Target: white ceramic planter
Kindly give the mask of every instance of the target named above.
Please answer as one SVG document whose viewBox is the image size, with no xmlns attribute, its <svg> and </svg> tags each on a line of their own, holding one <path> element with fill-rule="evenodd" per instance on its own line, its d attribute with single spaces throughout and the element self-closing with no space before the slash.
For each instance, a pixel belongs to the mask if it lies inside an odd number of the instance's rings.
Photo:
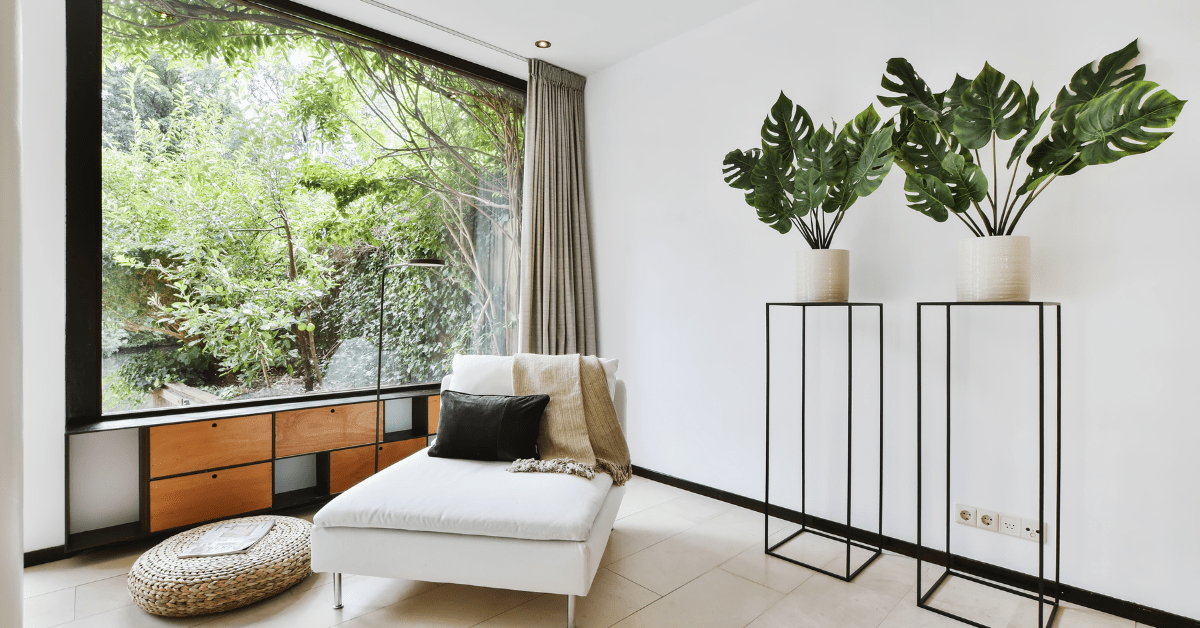
<svg viewBox="0 0 1200 628">
<path fill-rule="evenodd" d="M 796 299 L 800 302 L 847 302 L 849 295 L 849 251 L 842 249 L 803 249 L 797 252 L 797 264 Z"/>
<path fill-rule="evenodd" d="M 958 243 L 957 287 L 957 301 L 962 302 L 1005 301 L 1028 301 L 1030 297 L 1031 259 L 1030 240 L 1028 236 L 991 236 L 967 238 Z"/>
</svg>

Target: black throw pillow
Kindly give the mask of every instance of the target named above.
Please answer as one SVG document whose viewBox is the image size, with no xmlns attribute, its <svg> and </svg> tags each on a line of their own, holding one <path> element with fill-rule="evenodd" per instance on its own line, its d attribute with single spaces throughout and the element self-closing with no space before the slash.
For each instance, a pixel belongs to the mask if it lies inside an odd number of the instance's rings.
<svg viewBox="0 0 1200 628">
<path fill-rule="evenodd" d="M 537 446 L 541 420 L 550 399 L 548 395 L 514 396 L 488 395 L 475 395 L 452 391 L 441 392 L 441 402 L 438 432 L 434 445 L 429 449 L 428 455 L 434 457 L 466 459 L 486 461 L 511 461 L 539 457 Z"/>
</svg>

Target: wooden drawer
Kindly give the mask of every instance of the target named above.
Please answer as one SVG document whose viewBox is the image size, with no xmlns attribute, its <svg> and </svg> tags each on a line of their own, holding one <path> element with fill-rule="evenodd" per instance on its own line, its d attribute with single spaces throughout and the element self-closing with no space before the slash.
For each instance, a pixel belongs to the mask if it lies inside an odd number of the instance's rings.
<svg viewBox="0 0 1200 628">
<path fill-rule="evenodd" d="M 440 415 L 440 396 L 432 396 L 428 398 L 428 425 L 427 434 L 436 434 Z"/>
<path fill-rule="evenodd" d="M 151 427 L 149 431 L 149 459 L 150 477 L 154 478 L 268 460 L 272 457 L 272 439 L 271 414 L 181 424 Z"/>
<path fill-rule="evenodd" d="M 381 471 L 391 465 L 425 448 L 427 443 L 427 438 L 421 438 L 391 442 L 378 446 L 378 469 Z"/>
<path fill-rule="evenodd" d="M 348 447 L 376 442 L 376 405 L 372 402 L 281 412 L 276 414 L 276 457 L 282 457 Z"/>
<path fill-rule="evenodd" d="M 375 446 L 367 446 L 340 450 L 330 452 L 330 494 L 341 493 L 374 474 L 375 470 Z"/>
<path fill-rule="evenodd" d="M 186 525 L 268 508 L 272 507 L 272 462 L 258 464 L 149 482 L 149 503 L 150 531 L 155 532 Z"/>
</svg>

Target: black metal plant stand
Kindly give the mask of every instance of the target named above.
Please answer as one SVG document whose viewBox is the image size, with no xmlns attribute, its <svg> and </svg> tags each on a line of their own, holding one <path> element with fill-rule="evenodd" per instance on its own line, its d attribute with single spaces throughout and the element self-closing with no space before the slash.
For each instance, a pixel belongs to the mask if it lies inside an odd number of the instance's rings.
<svg viewBox="0 0 1200 628">
<path fill-rule="evenodd" d="M 980 628 L 988 628 L 986 625 L 931 606 L 928 601 L 950 577 L 961 578 L 1038 602 L 1038 628 L 1051 626 L 1059 609 L 1060 572 L 1061 494 L 1061 375 L 1062 371 L 1061 350 L 1061 304 L 1052 302 L 919 302 L 917 306 L 917 552 L 917 587 L 919 607 Z M 1045 618 L 1045 606 L 1047 602 L 1045 569 L 1046 540 L 1044 534 L 1040 543 L 1036 594 L 972 576 L 954 568 L 955 558 L 950 546 L 950 535 L 952 511 L 951 488 L 951 309 L 955 307 L 975 307 L 979 306 L 1036 307 L 1038 311 L 1039 424 L 1039 530 L 1046 530 L 1046 439 L 1045 320 L 1047 307 L 1055 308 L 1056 371 L 1054 428 L 1056 435 L 1055 484 L 1055 573 L 1053 582 L 1055 595 L 1049 617 Z M 922 491 L 922 313 L 924 307 L 943 307 L 945 311 L 946 343 L 945 365 L 946 371 L 946 506 L 945 570 L 928 591 L 923 592 Z"/>
<path fill-rule="evenodd" d="M 853 317 L 855 308 L 877 308 L 879 325 L 879 432 L 878 535 L 882 537 L 883 500 L 883 303 L 766 303 L 766 442 L 764 504 L 764 546 L 766 554 L 848 582 L 852 580 L 882 553 L 882 549 L 851 540 L 852 524 L 853 421 L 852 405 L 853 385 Z M 847 313 L 847 429 L 846 506 L 845 537 L 808 527 L 810 517 L 806 511 L 806 486 L 808 477 L 806 464 L 807 348 L 807 310 L 811 307 L 844 307 Z M 802 309 L 801 352 L 802 365 L 801 378 L 801 509 L 799 516 L 801 529 L 772 545 L 769 539 L 769 524 L 772 508 L 770 497 L 770 321 L 772 306 L 783 307 L 798 307 Z M 846 543 L 846 567 L 844 573 L 837 573 L 780 554 L 775 551 L 804 532 Z M 851 562 L 851 546 L 872 552 L 864 562 L 852 571 Z"/>
</svg>

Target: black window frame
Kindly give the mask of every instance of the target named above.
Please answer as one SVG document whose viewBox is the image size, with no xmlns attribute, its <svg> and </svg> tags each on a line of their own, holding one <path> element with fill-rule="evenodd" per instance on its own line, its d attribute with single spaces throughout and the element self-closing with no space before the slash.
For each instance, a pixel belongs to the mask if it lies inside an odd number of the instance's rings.
<svg viewBox="0 0 1200 628">
<path fill-rule="evenodd" d="M 362 390 L 277 397 L 217 406 L 194 406 L 104 414 L 102 403 L 102 241 L 103 237 L 101 136 L 102 132 L 102 0 L 66 0 L 66 142 L 65 181 L 66 221 L 65 418 L 68 431 L 120 417 L 147 416 L 172 416 L 229 407 L 250 408 L 307 400 L 329 400 L 362 395 Z M 237 0 L 240 4 L 293 19 L 309 27 L 327 30 L 349 39 L 357 39 L 441 67 L 527 94 L 527 81 L 387 33 L 289 0 Z M 409 384 L 385 387 L 385 392 L 401 392 L 429 388 L 429 384 Z"/>
</svg>

